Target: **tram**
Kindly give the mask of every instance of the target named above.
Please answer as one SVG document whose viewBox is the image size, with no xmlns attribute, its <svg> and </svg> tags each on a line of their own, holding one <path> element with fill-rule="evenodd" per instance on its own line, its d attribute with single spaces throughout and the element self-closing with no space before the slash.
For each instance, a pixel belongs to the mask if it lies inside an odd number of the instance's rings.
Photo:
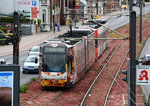
<svg viewBox="0 0 150 106">
<path fill-rule="evenodd" d="M 104 34 L 108 34 L 108 29 L 103 27 L 101 31 L 101 35 L 95 35 L 98 34 L 97 31 L 90 27 L 91 28 L 77 28 L 69 30 L 68 32 L 62 35 L 60 35 L 56 38 L 52 39 L 45 43 L 41 46 L 41 56 L 40 54 L 41 61 L 39 74 L 42 88 L 49 87 L 70 87 L 74 85 L 76 83 L 84 76 L 86 72 L 92 65 L 97 57 L 101 55 L 103 51 L 107 48 L 107 40 L 99 40 L 102 42 L 97 43 L 96 40 L 91 40 L 93 39 L 92 38 L 99 37 L 107 38 L 109 36 Z M 98 48 L 100 48 L 99 53 L 98 55 Z M 90 38 L 92 39 L 88 39 L 86 38 Z"/>
</svg>

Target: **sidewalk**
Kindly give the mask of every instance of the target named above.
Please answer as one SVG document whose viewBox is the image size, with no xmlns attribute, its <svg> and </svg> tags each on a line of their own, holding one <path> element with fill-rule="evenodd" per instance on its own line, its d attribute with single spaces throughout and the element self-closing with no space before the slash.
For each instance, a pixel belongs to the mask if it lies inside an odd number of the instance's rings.
<svg viewBox="0 0 150 106">
<path fill-rule="evenodd" d="M 56 37 L 59 35 L 64 33 L 68 31 L 69 26 L 61 26 L 60 29 L 59 33 L 58 31 L 55 31 L 55 34 L 53 31 L 49 32 L 41 32 L 35 35 L 31 35 L 23 36 L 21 39 L 19 47 L 20 48 L 20 52 L 23 51 L 27 50 L 33 47 L 34 46 L 38 45 L 42 43 L 48 39 Z M 10 45 L 0 46 L 0 57 L 12 54 L 13 52 L 13 46 L 12 44 Z"/>
</svg>

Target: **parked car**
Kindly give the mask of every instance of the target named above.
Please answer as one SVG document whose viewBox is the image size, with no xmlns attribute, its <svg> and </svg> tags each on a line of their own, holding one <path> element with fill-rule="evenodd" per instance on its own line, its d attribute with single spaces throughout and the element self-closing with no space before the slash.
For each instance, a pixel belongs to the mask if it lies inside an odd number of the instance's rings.
<svg viewBox="0 0 150 106">
<path fill-rule="evenodd" d="M 0 37 L 1 41 L 0 39 L 0 45 L 8 45 L 11 41 L 10 36 L 9 36 L 2 31 L 1 29 L 0 32 Z"/>
<path fill-rule="evenodd" d="M 142 65 L 150 65 L 150 54 L 146 54 L 146 56 L 145 54 L 143 58 L 141 58 L 142 60 L 141 59 L 142 63 L 141 61 Z"/>
<path fill-rule="evenodd" d="M 33 46 L 35 47 L 31 47 L 33 48 L 29 50 L 30 52 L 29 51 L 29 56 L 32 55 L 39 55 L 40 53 L 40 46 Z"/>
<path fill-rule="evenodd" d="M 39 68 L 40 60 L 39 56 L 35 55 L 32 55 L 28 56 L 28 57 L 24 63 L 23 68 L 23 73 L 33 72 L 32 73 L 34 72 L 37 73 L 39 72 Z"/>
<path fill-rule="evenodd" d="M 0 59 L 0 64 L 6 64 L 6 63 L 5 59 Z"/>
</svg>

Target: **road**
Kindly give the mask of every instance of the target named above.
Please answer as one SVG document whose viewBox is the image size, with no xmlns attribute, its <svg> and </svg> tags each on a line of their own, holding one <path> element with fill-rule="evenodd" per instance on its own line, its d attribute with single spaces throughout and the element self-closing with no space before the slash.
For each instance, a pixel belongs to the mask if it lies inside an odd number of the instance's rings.
<svg viewBox="0 0 150 106">
<path fill-rule="evenodd" d="M 127 10 L 123 12 L 122 13 L 124 14 L 113 16 L 111 16 L 111 17 L 108 22 L 109 22 L 110 27 L 111 29 L 115 29 L 120 27 L 124 25 L 129 23 L 129 15 L 128 17 L 129 11 Z M 29 50 L 21 52 L 20 53 L 20 57 L 19 61 L 21 73 L 20 71 L 20 80 L 21 78 L 20 82 L 20 86 L 21 86 L 31 81 L 29 80 L 34 77 L 38 77 L 38 74 L 23 74 L 22 71 L 23 61 L 27 58 L 29 51 Z M 7 55 L 9 56 L 0 57 L 0 58 L 4 58 L 6 60 L 7 64 L 12 64 L 12 59 L 13 59 L 12 55 Z M 150 12 L 150 6 L 145 6 L 147 7 L 143 8 L 143 13 L 147 13 Z M 137 13 L 138 16 L 139 14 L 139 9 L 137 6 L 135 9 Z"/>
<path fill-rule="evenodd" d="M 146 54 L 150 54 L 150 45 L 149 47 L 150 43 L 150 37 L 145 44 L 145 46 L 144 46 L 140 56 L 140 58 L 144 56 Z M 145 95 L 147 101 L 150 94 L 150 85 L 142 85 L 141 87 L 144 94 L 145 94 Z"/>
</svg>

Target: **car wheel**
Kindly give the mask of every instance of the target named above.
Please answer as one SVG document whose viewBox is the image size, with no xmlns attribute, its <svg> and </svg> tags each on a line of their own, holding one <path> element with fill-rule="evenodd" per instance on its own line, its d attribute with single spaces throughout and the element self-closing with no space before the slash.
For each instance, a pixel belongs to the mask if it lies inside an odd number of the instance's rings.
<svg viewBox="0 0 150 106">
<path fill-rule="evenodd" d="M 27 74 L 27 72 L 23 71 L 23 74 Z"/>
</svg>

